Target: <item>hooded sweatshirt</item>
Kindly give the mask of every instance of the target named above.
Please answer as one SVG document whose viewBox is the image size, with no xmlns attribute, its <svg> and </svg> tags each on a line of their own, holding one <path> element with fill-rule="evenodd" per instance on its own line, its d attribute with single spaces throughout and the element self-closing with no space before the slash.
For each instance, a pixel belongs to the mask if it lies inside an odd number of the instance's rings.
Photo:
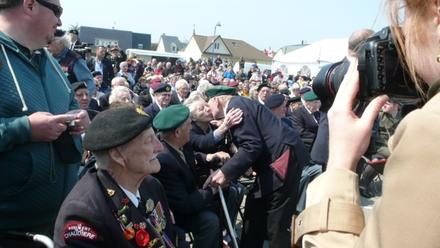
<svg viewBox="0 0 440 248">
<path fill-rule="evenodd" d="M 55 142 L 32 142 L 28 116 L 36 112 L 48 112 L 54 115 L 61 114 L 73 109 L 79 109 L 69 84 L 56 60 L 44 49 L 36 50 L 31 57 L 4 33 L 0 32 L 0 165 L 0 232 L 6 230 L 17 230 L 37 232 L 42 231 L 38 227 L 44 226 L 46 231 L 53 224 L 62 201 L 76 182 L 79 162 L 70 165 L 63 162 L 55 147 Z M 80 154 L 81 146 L 79 137 L 74 137 L 74 152 Z"/>
</svg>

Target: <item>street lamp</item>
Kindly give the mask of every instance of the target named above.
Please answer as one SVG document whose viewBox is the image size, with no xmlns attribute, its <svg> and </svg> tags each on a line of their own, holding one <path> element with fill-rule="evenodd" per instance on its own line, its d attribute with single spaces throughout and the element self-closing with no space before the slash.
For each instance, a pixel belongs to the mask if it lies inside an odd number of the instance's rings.
<svg viewBox="0 0 440 248">
<path fill-rule="evenodd" d="M 212 62 L 214 66 L 214 59 L 215 55 L 214 57 L 215 44 L 216 32 L 217 27 L 221 27 L 221 23 L 218 21 L 215 26 L 214 29 L 214 33 L 212 43 Z"/>
</svg>

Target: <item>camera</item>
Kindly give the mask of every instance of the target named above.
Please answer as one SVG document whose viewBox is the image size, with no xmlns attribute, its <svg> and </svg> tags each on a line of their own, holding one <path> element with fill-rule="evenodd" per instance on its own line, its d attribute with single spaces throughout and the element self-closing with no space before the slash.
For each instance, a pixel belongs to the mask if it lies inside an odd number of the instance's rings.
<svg viewBox="0 0 440 248">
<path fill-rule="evenodd" d="M 390 27 L 386 27 L 363 42 L 358 49 L 358 66 L 360 85 L 358 97 L 359 100 L 366 100 L 372 97 L 382 94 L 387 94 L 393 101 L 408 104 L 414 104 L 420 101 L 420 96 L 417 90 L 414 82 L 404 67 L 403 63 L 399 56 L 398 48 L 394 40 Z M 349 61 L 345 59 L 342 61 L 324 66 L 317 75 L 313 83 L 313 90 L 318 96 L 325 107 L 329 108 L 332 103 L 346 72 L 349 66 Z"/>
<path fill-rule="evenodd" d="M 65 123 L 67 127 L 68 132 L 69 131 L 72 131 L 75 127 L 76 124 L 74 120 L 70 121 L 68 121 Z"/>
<path fill-rule="evenodd" d="M 73 50 L 80 55 L 84 60 L 85 58 L 86 53 L 91 53 L 91 46 L 94 44 L 88 43 L 84 43 L 84 42 L 79 45 L 75 45 Z"/>
</svg>

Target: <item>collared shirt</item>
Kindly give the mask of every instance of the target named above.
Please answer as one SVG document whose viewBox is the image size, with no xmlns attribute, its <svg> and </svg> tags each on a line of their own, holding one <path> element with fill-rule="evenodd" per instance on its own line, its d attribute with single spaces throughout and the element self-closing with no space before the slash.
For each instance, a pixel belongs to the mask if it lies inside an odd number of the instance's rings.
<svg viewBox="0 0 440 248">
<path fill-rule="evenodd" d="M 102 76 L 103 74 L 103 65 L 101 60 L 95 59 L 95 64 L 94 71 L 97 71 L 101 72 Z"/>
<path fill-rule="evenodd" d="M 137 207 L 138 207 L 140 200 L 141 199 L 139 191 L 136 192 L 136 195 L 126 189 L 120 185 L 119 185 L 124 192 L 136 208 Z"/>
</svg>

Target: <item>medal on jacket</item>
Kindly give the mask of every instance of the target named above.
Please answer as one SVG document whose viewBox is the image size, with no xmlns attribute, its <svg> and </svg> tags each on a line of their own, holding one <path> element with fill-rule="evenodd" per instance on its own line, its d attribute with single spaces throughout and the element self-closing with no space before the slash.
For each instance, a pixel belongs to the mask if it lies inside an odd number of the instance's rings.
<svg viewBox="0 0 440 248">
<path fill-rule="evenodd" d="M 154 201 L 152 199 L 148 199 L 146 202 L 146 210 L 147 214 L 151 213 L 153 211 L 154 207 Z"/>
</svg>

